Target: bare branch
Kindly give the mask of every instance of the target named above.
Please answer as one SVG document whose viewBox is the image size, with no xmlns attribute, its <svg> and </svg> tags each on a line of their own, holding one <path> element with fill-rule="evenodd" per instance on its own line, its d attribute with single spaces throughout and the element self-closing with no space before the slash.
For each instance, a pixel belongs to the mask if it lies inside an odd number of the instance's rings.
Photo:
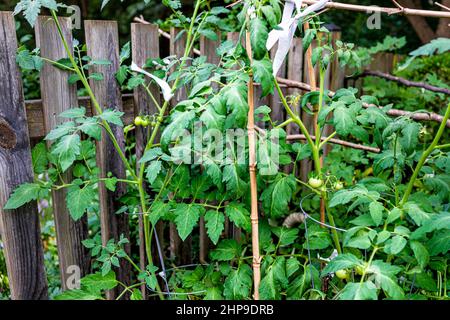
<svg viewBox="0 0 450 320">
<path fill-rule="evenodd" d="M 343 140 L 332 138 L 328 140 L 330 143 L 342 145 L 343 146 L 366 151 L 376 153 L 380 153 L 380 149 L 378 148 L 368 146 L 355 143 L 349 142 Z M 289 135 L 285 138 L 289 141 L 304 140 L 306 140 L 306 139 L 305 135 L 301 134 L 292 134 L 294 135 Z M 316 140 L 316 137 L 313 135 L 311 135 L 311 139 Z M 322 141 L 328 138 L 325 137 L 321 137 L 321 141 Z"/>
<path fill-rule="evenodd" d="M 395 14 L 399 14 L 407 16 L 417 16 L 437 18 L 450 18 L 450 12 L 440 11 L 422 10 L 406 8 L 404 6 L 401 11 L 398 7 L 396 8 L 380 7 L 374 6 L 354 5 L 350 4 L 335 2 L 328 2 L 324 7 L 332 9 L 366 12 L 377 12 L 384 13 L 390 15 Z M 310 5 L 316 3 L 316 0 L 304 0 L 303 2 Z"/>
<path fill-rule="evenodd" d="M 361 74 L 356 77 L 365 76 L 373 76 L 381 78 L 400 83 L 401 84 L 410 87 L 416 87 L 425 89 L 434 92 L 450 95 L 450 90 L 448 89 L 435 86 L 422 82 L 418 82 L 410 81 L 406 79 L 389 74 L 378 71 L 366 70 Z"/>
</svg>

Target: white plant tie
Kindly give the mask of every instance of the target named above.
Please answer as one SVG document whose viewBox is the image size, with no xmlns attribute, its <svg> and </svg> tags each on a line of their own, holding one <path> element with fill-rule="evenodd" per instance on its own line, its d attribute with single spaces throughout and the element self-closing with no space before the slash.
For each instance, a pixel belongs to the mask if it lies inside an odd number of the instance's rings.
<svg viewBox="0 0 450 320">
<path fill-rule="evenodd" d="M 145 75 L 149 77 L 155 81 L 160 87 L 162 91 L 164 99 L 166 102 L 170 101 L 170 100 L 174 95 L 168 83 L 165 81 L 155 76 L 139 67 L 138 67 L 136 63 L 132 62 L 131 66 L 131 70 Z"/>
<path fill-rule="evenodd" d="M 273 75 L 276 76 L 283 62 L 289 51 L 299 19 L 304 17 L 323 8 L 329 0 L 321 0 L 309 6 L 303 11 L 301 11 L 301 7 L 303 0 L 287 0 L 285 4 L 283 12 L 282 20 L 277 29 L 274 29 L 269 33 L 266 45 L 267 50 L 271 50 L 274 45 L 278 42 L 278 47 L 273 62 Z M 294 5 L 296 9 L 296 15 L 292 18 L 292 14 L 294 10 Z"/>
</svg>

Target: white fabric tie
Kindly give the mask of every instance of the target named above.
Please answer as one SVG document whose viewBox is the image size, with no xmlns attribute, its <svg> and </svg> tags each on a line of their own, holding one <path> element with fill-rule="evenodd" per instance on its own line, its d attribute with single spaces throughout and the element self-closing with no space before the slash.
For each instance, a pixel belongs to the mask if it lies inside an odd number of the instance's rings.
<svg viewBox="0 0 450 320">
<path fill-rule="evenodd" d="M 294 2 L 286 0 L 283 12 L 282 20 L 278 27 L 280 29 L 275 29 L 270 32 L 266 44 L 267 50 L 270 50 L 278 41 L 278 47 L 273 62 L 273 75 L 276 76 L 283 62 L 289 51 L 299 19 L 319 10 L 321 10 L 329 0 L 321 0 L 314 4 L 309 6 L 302 12 L 301 10 L 302 0 L 293 0 Z M 294 10 L 294 5 L 296 9 L 296 15 L 292 18 L 292 14 Z"/>
<path fill-rule="evenodd" d="M 162 91 L 163 95 L 165 101 L 170 101 L 170 99 L 174 96 L 170 87 L 168 83 L 165 81 L 155 76 L 139 67 L 138 67 L 136 63 L 132 62 L 131 66 L 131 70 L 145 75 L 149 77 L 155 81 L 160 87 Z"/>
</svg>

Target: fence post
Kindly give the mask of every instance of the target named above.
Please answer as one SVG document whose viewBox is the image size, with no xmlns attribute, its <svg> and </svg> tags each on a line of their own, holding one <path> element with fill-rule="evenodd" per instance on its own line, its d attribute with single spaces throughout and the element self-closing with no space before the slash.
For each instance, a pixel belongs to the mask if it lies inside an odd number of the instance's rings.
<svg viewBox="0 0 450 320">
<path fill-rule="evenodd" d="M 116 21 L 86 20 L 85 25 L 85 30 L 87 53 L 93 60 L 110 60 L 110 65 L 94 65 L 89 68 L 89 73 L 101 73 L 104 80 L 89 79 L 91 87 L 96 98 L 102 109 L 114 109 L 123 112 L 122 99 L 119 85 L 114 75 L 119 68 L 119 50 L 118 27 Z M 103 182 L 98 183 L 102 240 L 103 246 L 111 239 L 118 241 L 121 235 L 129 239 L 128 214 L 115 214 L 121 206 L 119 200 L 127 191 L 126 183 L 117 183 L 115 192 L 108 190 Z M 97 142 L 97 165 L 100 170 L 100 178 L 106 178 L 108 173 L 120 179 L 126 179 L 125 166 L 105 130 L 102 130 L 101 140 Z M 130 284 L 131 266 L 127 260 L 120 259 L 120 268 L 115 268 L 117 279 L 126 285 Z M 122 128 L 111 124 L 112 131 L 121 149 L 125 151 L 125 140 Z M 108 299 L 114 299 L 123 289 L 119 288 L 107 292 Z M 130 255 L 130 244 L 125 244 L 125 251 Z M 95 107 L 92 113 L 96 113 Z"/>
<path fill-rule="evenodd" d="M 149 24 L 131 23 L 131 37 L 132 59 L 139 67 L 143 66 L 148 58 L 155 58 L 160 56 L 158 25 Z M 158 109 L 143 87 L 140 86 L 134 90 L 134 111 L 135 115 L 152 115 L 158 113 Z M 136 155 L 137 159 L 141 158 L 147 139 L 147 131 L 142 127 L 136 127 L 135 131 L 136 135 Z M 140 250 L 140 267 L 143 271 L 147 264 L 146 258 L 144 232 L 143 217 L 139 214 L 139 228 Z M 164 221 L 159 221 L 155 227 L 162 247 L 164 247 L 163 239 Z M 160 103 L 160 93 L 159 88 L 155 85 L 151 85 L 149 88 L 157 103 Z M 157 257 L 158 252 L 157 248 L 152 248 L 153 261 L 160 261 Z M 141 285 L 141 291 L 145 299 L 147 291 L 145 285 Z M 156 241 L 152 241 L 153 246 Z"/>
<path fill-rule="evenodd" d="M 61 277 L 62 290 L 68 289 L 67 281 L 72 274 L 67 271 L 71 270 L 70 266 L 79 266 L 81 276 L 88 274 L 90 269 L 90 259 L 88 251 L 81 242 L 87 238 L 87 215 L 75 222 L 70 215 L 66 203 L 66 189 L 52 191 L 53 211 L 55 221 Z M 57 116 L 62 112 L 78 105 L 76 86 L 68 84 L 69 73 L 56 68 L 46 63 L 41 70 L 40 82 L 44 119 L 45 132 L 47 133 L 65 120 Z M 55 60 L 68 57 L 59 36 L 56 25 L 50 17 L 39 16 L 35 27 L 36 43 L 43 57 Z M 67 18 L 59 18 L 62 30 L 70 48 L 72 48 L 71 20 Z M 72 173 L 70 169 L 62 175 L 65 182 L 72 182 Z"/>
<path fill-rule="evenodd" d="M 44 266 L 43 249 L 41 239 L 37 205 L 35 201 L 29 203 L 15 210 L 4 210 L 3 208 L 12 191 L 20 184 L 33 181 L 33 174 L 27 122 L 20 74 L 15 61 L 16 57 L 17 43 L 15 29 L 15 23 L 11 12 L 0 12 L 0 150 L 0 227 L 4 244 L 5 255 L 12 299 L 27 300 L 48 299 L 46 276 Z"/>
</svg>

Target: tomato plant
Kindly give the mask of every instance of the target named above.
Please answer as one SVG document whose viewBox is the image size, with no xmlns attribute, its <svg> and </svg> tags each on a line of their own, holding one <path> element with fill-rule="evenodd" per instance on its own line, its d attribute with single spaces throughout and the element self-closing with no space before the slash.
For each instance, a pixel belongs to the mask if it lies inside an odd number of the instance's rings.
<svg viewBox="0 0 450 320">
<path fill-rule="evenodd" d="M 260 212 L 258 230 L 259 249 L 262 253 L 259 293 L 261 299 L 339 298 L 344 299 L 447 299 L 450 240 L 449 192 L 450 188 L 450 153 L 446 152 L 449 143 L 441 144 L 450 114 L 449 104 L 441 122 L 433 131 L 431 140 L 418 139 L 424 125 L 407 115 L 395 118 L 386 114 L 392 106 L 381 106 L 376 96 L 358 95 L 358 89 L 342 88 L 333 93 L 325 89 L 326 69 L 336 59 L 342 66 L 360 67 L 376 50 L 363 50 L 350 43 L 334 42 L 318 16 L 296 8 L 301 24 L 297 20 L 292 27 L 302 36 L 304 51 L 316 43 L 311 55 L 312 63 L 319 71 L 319 88 L 296 99 L 286 96 L 279 83 L 267 47 L 285 9 L 278 0 L 244 1 L 230 9 L 223 7 L 210 8 L 208 1 L 196 0 L 191 18 L 183 15 L 179 1 L 162 1 L 174 11 L 168 23 L 186 29 L 186 44 L 184 57 L 150 58 L 144 67 L 125 63 L 130 55 L 129 43 L 123 47 L 117 81 L 128 89 L 157 84 L 164 98 L 157 114 L 137 116 L 133 125 L 147 127 L 150 131 L 142 158 L 137 160 L 120 149 L 111 129 L 112 125 L 123 127 L 126 133 L 134 126 L 124 127 L 121 112 L 100 108 L 84 71 L 90 66 L 109 62 L 91 60 L 82 45 L 75 46 L 76 56 L 67 51 L 69 59 L 53 61 L 40 57 L 38 52 L 22 51 L 18 62 L 49 63 L 70 73 L 72 82 L 81 84 L 92 100 L 97 116 L 87 116 L 85 107 L 73 108 L 59 115 L 69 120 L 50 132 L 45 138 L 54 142 L 49 150 L 41 143 L 33 151 L 35 173 L 48 173 L 33 183 L 21 185 L 12 195 L 5 208 L 16 208 L 31 200 L 47 196 L 52 189 L 67 189 L 67 205 L 74 220 L 79 219 L 94 207 L 97 183 L 104 183 L 109 190 L 114 190 L 117 182 L 127 183 L 128 190 L 118 214 L 140 211 L 143 215 L 146 253 L 149 263 L 143 270 L 122 248 L 132 239 L 123 238 L 102 245 L 99 235 L 84 242 L 96 259 L 99 271 L 82 279 L 80 289 L 63 292 L 59 299 L 103 299 L 105 290 L 120 286 L 112 269 L 119 266 L 119 259 L 127 259 L 135 267 L 136 282 L 122 290 L 124 294 L 130 291 L 132 300 L 143 298 L 137 288 L 143 284 L 161 298 L 250 299 L 254 296 L 253 273 L 251 203 L 249 172 L 249 139 L 247 135 L 249 81 L 259 82 L 263 97 L 277 93 L 289 119 L 280 123 L 272 122 L 269 107 L 256 107 L 255 114 L 267 130 L 258 131 L 256 174 L 257 190 Z M 163 270 L 152 261 L 152 240 L 155 224 L 160 220 L 174 223 L 182 241 L 192 234 L 201 216 L 204 220 L 208 236 L 215 247 L 207 264 L 188 269 Z M 126 179 L 114 177 L 99 178 L 95 162 L 95 141 L 100 139 L 102 129 L 108 134 L 127 170 Z M 209 64 L 204 57 L 188 58 L 201 35 L 217 39 L 216 28 L 230 31 L 223 21 L 231 17 L 240 41 L 223 41 L 217 50 L 221 65 Z M 335 137 L 380 148 L 379 154 L 335 146 L 324 160 L 324 149 Z M 311 159 L 314 169 L 307 182 L 282 167 L 304 159 Z M 223 236 L 226 218 L 244 232 L 240 242 Z M 298 127 L 307 142 L 289 143 L 285 127 L 290 124 Z M 21 1 L 17 7 L 33 25 L 38 12 Z M 313 132 L 307 130 L 298 108 L 315 116 Z M 229 131 L 245 133 L 234 143 L 242 149 L 227 148 Z M 41 5 L 50 10 L 54 21 L 58 23 L 56 1 L 40 1 Z M 194 133 L 197 122 L 203 123 L 199 138 L 194 134 L 187 143 L 183 139 L 184 129 Z M 187 98 L 170 107 L 173 95 L 182 88 L 187 89 Z M 213 142 L 200 136 L 209 130 L 228 138 Z M 69 183 L 62 182 L 59 176 L 71 167 L 76 179 Z M 200 151 L 191 145 L 191 140 L 198 139 L 203 147 Z M 281 46 L 291 43 L 281 33 L 278 40 Z M 201 163 L 186 161 L 193 154 L 202 159 Z M 334 130 L 325 137 L 323 128 L 330 124 Z M 295 214 L 294 225 L 282 223 Z M 210 152 L 218 146 L 227 152 Z M 320 291 L 324 282 L 330 285 L 327 290 Z M 276 149 L 278 160 L 271 157 Z M 62 43 L 67 47 L 64 37 L 60 34 Z M 307 22 L 310 29 L 300 27 Z"/>
</svg>

